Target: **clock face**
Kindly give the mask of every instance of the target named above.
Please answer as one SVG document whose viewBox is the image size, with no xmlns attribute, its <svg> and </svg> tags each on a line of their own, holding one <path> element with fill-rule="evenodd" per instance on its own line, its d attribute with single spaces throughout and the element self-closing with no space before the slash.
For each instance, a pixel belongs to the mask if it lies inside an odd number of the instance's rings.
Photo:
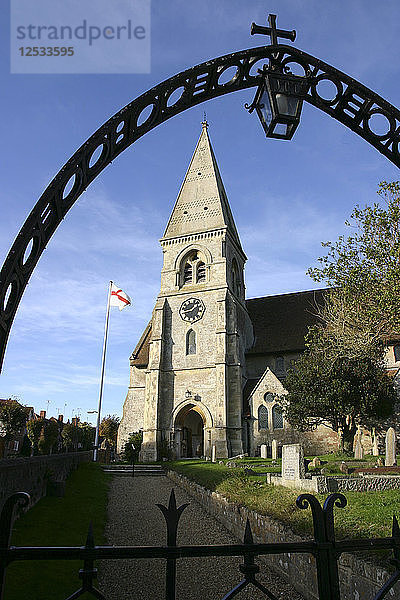
<svg viewBox="0 0 400 600">
<path fill-rule="evenodd" d="M 197 321 L 201 319 L 204 313 L 205 309 L 204 303 L 200 299 L 194 298 L 189 298 L 183 302 L 179 310 L 179 313 L 182 319 L 189 322 L 193 322 Z"/>
</svg>

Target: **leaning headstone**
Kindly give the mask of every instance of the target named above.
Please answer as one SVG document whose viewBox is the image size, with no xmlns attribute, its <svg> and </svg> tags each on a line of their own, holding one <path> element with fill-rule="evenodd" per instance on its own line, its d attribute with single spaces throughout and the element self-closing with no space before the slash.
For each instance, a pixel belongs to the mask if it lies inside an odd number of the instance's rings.
<svg viewBox="0 0 400 600">
<path fill-rule="evenodd" d="M 385 462 L 385 466 L 392 466 L 396 465 L 396 434 L 394 428 L 390 427 L 386 434 L 385 443 L 386 447 Z"/>
<path fill-rule="evenodd" d="M 260 450 L 261 454 L 261 458 L 266 459 L 267 457 L 267 446 L 266 444 L 262 444 Z"/>
<path fill-rule="evenodd" d="M 277 440 L 273 439 L 272 442 L 272 446 L 271 444 L 272 450 L 272 460 L 277 460 Z"/>
<path fill-rule="evenodd" d="M 314 459 L 310 462 L 309 467 L 315 468 L 321 466 L 321 459 L 320 461 L 319 457 L 314 457 Z"/>
<path fill-rule="evenodd" d="M 356 460 L 360 460 L 363 459 L 364 455 L 364 452 L 363 447 L 361 443 L 361 439 L 359 436 L 356 441 L 355 447 L 354 450 L 354 457 Z"/>
<path fill-rule="evenodd" d="M 304 456 L 303 447 L 299 444 L 291 444 L 282 446 L 282 478 L 291 480 L 304 479 L 305 477 Z"/>
<path fill-rule="evenodd" d="M 216 461 L 216 447 L 214 444 L 212 447 L 212 455 L 211 460 L 214 464 Z"/>
</svg>

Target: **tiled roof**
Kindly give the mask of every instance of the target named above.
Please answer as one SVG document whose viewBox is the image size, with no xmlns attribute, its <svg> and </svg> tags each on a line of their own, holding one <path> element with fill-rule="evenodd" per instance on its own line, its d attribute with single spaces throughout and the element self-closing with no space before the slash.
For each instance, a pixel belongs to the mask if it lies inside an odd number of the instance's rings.
<svg viewBox="0 0 400 600">
<path fill-rule="evenodd" d="M 246 306 L 253 324 L 255 339 L 253 347 L 249 350 L 247 354 L 262 354 L 304 350 L 305 346 L 304 339 L 309 327 L 318 323 L 317 306 L 322 304 L 325 290 L 320 289 L 294 293 L 262 297 L 246 300 Z"/>
<path fill-rule="evenodd" d="M 149 347 L 151 336 L 152 326 L 150 321 L 146 327 L 141 337 L 130 358 L 130 362 L 131 366 L 141 367 L 145 367 L 148 365 L 149 357 Z"/>
</svg>

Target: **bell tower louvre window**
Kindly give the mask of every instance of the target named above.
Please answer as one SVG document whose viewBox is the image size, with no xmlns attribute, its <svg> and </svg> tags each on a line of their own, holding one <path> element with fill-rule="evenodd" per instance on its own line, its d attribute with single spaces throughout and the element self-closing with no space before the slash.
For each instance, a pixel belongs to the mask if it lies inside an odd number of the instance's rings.
<svg viewBox="0 0 400 600">
<path fill-rule="evenodd" d="M 184 284 L 187 284 L 192 282 L 192 277 L 193 271 L 191 263 L 187 262 L 186 263 L 184 269 Z"/>
<path fill-rule="evenodd" d="M 206 268 L 204 262 L 199 262 L 197 266 L 197 283 L 204 283 L 206 280 Z"/>
</svg>

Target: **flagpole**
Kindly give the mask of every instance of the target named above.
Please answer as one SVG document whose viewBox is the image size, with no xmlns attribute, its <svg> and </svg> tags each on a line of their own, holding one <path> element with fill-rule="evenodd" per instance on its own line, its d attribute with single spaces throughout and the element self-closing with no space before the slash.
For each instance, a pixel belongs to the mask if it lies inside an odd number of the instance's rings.
<svg viewBox="0 0 400 600">
<path fill-rule="evenodd" d="M 101 408 L 103 392 L 105 367 L 106 353 L 107 340 L 108 334 L 109 318 L 110 306 L 111 290 L 112 280 L 109 284 L 108 294 L 106 316 L 104 336 L 103 343 L 102 362 L 101 373 L 100 386 L 98 408 L 96 431 L 95 436 L 94 451 L 93 459 L 95 463 L 97 460 L 98 452 L 99 432 L 101 416 Z"/>
</svg>

